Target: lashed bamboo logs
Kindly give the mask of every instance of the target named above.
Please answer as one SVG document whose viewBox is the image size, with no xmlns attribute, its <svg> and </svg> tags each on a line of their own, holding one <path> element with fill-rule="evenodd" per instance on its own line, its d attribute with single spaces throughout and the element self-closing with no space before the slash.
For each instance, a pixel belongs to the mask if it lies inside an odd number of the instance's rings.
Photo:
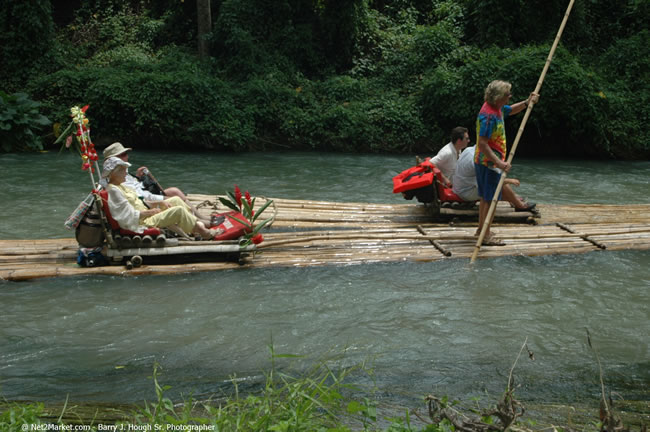
<svg viewBox="0 0 650 432">
<path fill-rule="evenodd" d="M 438 250 L 444 255 L 448 257 L 452 255 L 452 253 L 448 250 L 443 247 L 436 239 L 431 239 L 429 238 L 430 243 Z M 425 236 L 427 236 L 427 233 L 420 224 L 416 227 L 418 231 Z"/>
<path fill-rule="evenodd" d="M 276 204 L 278 220 L 270 231 L 263 231 L 265 241 L 242 260 L 247 267 L 346 265 L 393 261 L 430 262 L 449 258 L 444 251 L 451 253 L 453 258 L 470 258 L 475 240 L 476 221 L 460 219 L 451 223 L 434 223 L 424 207 L 417 204 L 330 203 L 323 201 L 301 201 L 278 199 Z M 549 206 L 539 204 L 541 225 L 509 224 L 495 223 L 494 230 L 505 242 L 505 246 L 487 246 L 482 249 L 482 258 L 516 255 L 534 256 L 551 254 L 591 252 L 600 249 L 584 237 L 606 246 L 607 250 L 650 249 L 650 205 L 610 206 L 599 205 Z M 73 239 L 51 239 L 47 240 L 0 240 L 0 277 L 9 280 L 27 280 L 37 278 L 90 274 L 95 275 L 145 275 L 230 269 L 241 267 L 238 262 L 207 262 L 178 264 L 161 254 L 156 261 L 165 260 L 164 264 L 149 265 L 145 255 L 143 265 L 127 271 L 121 266 L 83 268 L 76 265 L 78 243 Z M 203 246 L 214 250 L 215 242 L 168 240 L 169 244 L 191 248 L 201 256 Z M 164 251 L 172 248 L 160 248 L 153 245 L 149 248 L 118 250 L 115 254 L 130 257 L 151 250 Z M 570 224 L 573 233 L 560 228 L 557 223 Z M 432 249 L 432 241 L 443 247 L 440 254 Z M 208 213 L 215 210 L 206 205 L 199 210 Z M 231 248 L 238 249 L 237 241 L 226 244 Z M 502 207 L 502 212 L 512 212 L 508 207 Z"/>
<path fill-rule="evenodd" d="M 602 249 L 606 249 L 606 245 L 602 243 L 595 240 L 587 235 L 578 233 L 570 227 L 562 223 L 558 222 L 556 225 L 566 231 L 570 233 L 578 235 L 584 240 L 589 242 Z"/>
</svg>

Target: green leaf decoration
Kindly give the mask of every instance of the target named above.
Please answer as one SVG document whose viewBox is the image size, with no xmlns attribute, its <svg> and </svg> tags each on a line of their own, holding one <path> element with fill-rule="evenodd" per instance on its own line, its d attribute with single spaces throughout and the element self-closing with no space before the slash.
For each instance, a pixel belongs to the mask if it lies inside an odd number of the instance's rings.
<svg viewBox="0 0 650 432">
<path fill-rule="evenodd" d="M 261 223 L 255 226 L 255 227 L 252 233 L 250 234 L 254 236 L 256 234 L 267 224 L 273 220 L 273 217 L 267 219 Z"/>
<path fill-rule="evenodd" d="M 273 200 L 269 200 L 257 211 L 252 219 L 252 223 L 253 222 L 263 213 L 266 208 L 273 203 Z"/>
<path fill-rule="evenodd" d="M 242 220 L 238 218 L 231 215 L 230 218 L 231 218 L 236 221 L 250 228 L 252 228 L 252 225 L 246 220 Z"/>
<path fill-rule="evenodd" d="M 233 210 L 237 212 L 239 212 L 239 208 L 232 202 L 225 198 L 221 197 L 219 197 L 219 201 L 226 206 Z"/>
</svg>

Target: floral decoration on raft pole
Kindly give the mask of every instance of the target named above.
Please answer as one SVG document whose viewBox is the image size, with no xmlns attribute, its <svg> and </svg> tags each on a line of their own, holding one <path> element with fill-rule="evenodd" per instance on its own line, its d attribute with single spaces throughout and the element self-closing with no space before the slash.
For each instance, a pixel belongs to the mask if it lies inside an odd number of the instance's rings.
<svg viewBox="0 0 650 432">
<path fill-rule="evenodd" d="M 65 143 L 61 148 L 62 151 L 64 147 L 69 149 L 73 147 L 79 152 L 82 160 L 82 170 L 90 172 L 89 173 L 93 189 L 98 185 L 95 181 L 93 173 L 100 173 L 100 169 L 98 163 L 98 156 L 93 142 L 90 137 L 90 132 L 89 121 L 85 114 L 90 105 L 86 105 L 82 108 L 75 106 L 70 109 L 72 119 L 69 125 L 59 136 L 54 144 L 60 143 L 65 137 Z"/>
<path fill-rule="evenodd" d="M 264 240 L 260 230 L 271 223 L 275 217 L 273 216 L 257 224 L 254 224 L 262 214 L 273 202 L 273 200 L 269 200 L 261 207 L 256 212 L 254 209 L 256 197 L 251 198 L 249 191 L 246 191 L 243 197 L 240 189 L 236 184 L 234 187 L 234 192 L 227 191 L 227 197 L 219 197 L 220 202 L 229 208 L 239 213 L 243 216 L 244 220 L 231 215 L 230 217 L 248 228 L 248 229 L 239 245 L 243 247 L 252 243 L 259 244 Z"/>
</svg>

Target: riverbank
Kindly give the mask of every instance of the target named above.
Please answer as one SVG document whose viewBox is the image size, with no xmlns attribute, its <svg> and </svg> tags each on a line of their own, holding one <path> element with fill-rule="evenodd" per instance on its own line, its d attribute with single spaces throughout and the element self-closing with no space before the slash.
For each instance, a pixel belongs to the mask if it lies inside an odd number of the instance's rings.
<svg viewBox="0 0 650 432">
<path fill-rule="evenodd" d="M 591 432 L 646 431 L 650 418 L 650 390 L 646 388 L 641 396 L 645 400 L 626 400 L 605 384 L 600 359 L 587 331 L 588 343 L 600 371 L 600 383 L 595 383 L 595 393 L 575 403 L 518 400 L 519 396 L 515 376 L 519 359 L 535 361 L 534 354 L 524 342 L 511 368 L 502 395 L 486 395 L 459 401 L 452 396 L 428 394 L 409 406 L 399 405 L 384 400 L 376 387 L 351 384 L 360 376 L 373 377 L 372 363 L 364 363 L 338 369 L 334 365 L 343 358 L 338 356 L 317 362 L 306 370 L 298 371 L 292 366 L 280 367 L 278 361 L 297 360 L 302 357 L 275 353 L 273 345 L 269 345 L 272 368 L 263 374 L 264 379 L 254 385 L 231 375 L 229 389 L 218 394 L 184 397 L 173 401 L 168 394 L 171 387 L 159 382 L 160 364 L 154 363 L 151 377 L 155 398 L 131 404 L 76 401 L 68 395 L 63 402 L 0 401 L 0 428 L 4 431 L 63 430 L 122 431 L 185 431 L 189 430 L 222 431 L 348 431 L 353 430 L 376 431 L 438 431 L 491 432 L 510 430 L 529 432 L 548 430 L 561 430 Z"/>
<path fill-rule="evenodd" d="M 233 427 L 232 418 L 225 422 L 223 413 L 236 407 L 241 417 L 258 418 L 260 413 L 252 406 L 246 406 L 247 396 L 241 393 L 237 398 L 224 398 L 217 400 L 174 402 L 165 399 L 149 404 L 126 404 L 87 402 L 44 403 L 20 401 L 0 401 L 0 426 L 13 416 L 16 429 L 2 429 L 8 431 L 21 430 L 23 424 L 39 425 L 85 425 L 94 430 L 111 430 L 110 426 L 116 426 L 117 430 L 164 430 L 166 425 L 175 425 L 177 430 L 192 430 L 189 425 L 204 425 L 205 430 L 256 430 L 244 427 Z M 391 406 L 372 399 L 370 394 L 361 401 L 343 400 L 340 412 L 332 412 L 334 417 L 315 421 L 314 425 L 344 430 L 403 431 L 422 431 L 435 422 L 427 415 L 427 407 L 424 397 L 420 406 L 404 407 Z M 590 432 L 600 431 L 599 400 L 588 400 L 580 403 L 564 404 L 564 403 L 521 401 L 525 413 L 511 429 L 521 431 L 561 430 Z M 650 400 L 633 401 L 616 399 L 613 412 L 627 430 L 639 431 L 650 422 Z M 290 412 L 295 400 L 276 400 L 257 395 L 248 395 L 253 400 L 264 401 L 281 411 Z M 479 405 L 486 412 L 485 401 L 455 401 L 454 409 L 472 416 Z"/>
</svg>

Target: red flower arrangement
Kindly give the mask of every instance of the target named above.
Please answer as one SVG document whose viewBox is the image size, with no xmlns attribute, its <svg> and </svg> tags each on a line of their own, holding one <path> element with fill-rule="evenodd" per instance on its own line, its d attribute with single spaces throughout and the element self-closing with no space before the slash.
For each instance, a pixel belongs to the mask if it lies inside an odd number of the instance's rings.
<svg viewBox="0 0 650 432">
<path fill-rule="evenodd" d="M 90 105 L 86 105 L 82 108 L 75 106 L 70 109 L 72 120 L 66 129 L 55 142 L 55 144 L 67 136 L 65 143 L 65 148 L 70 148 L 74 141 L 73 136 L 76 137 L 77 146 L 74 147 L 79 151 L 82 161 L 82 170 L 94 173 L 97 165 L 98 157 L 95 146 L 90 137 L 90 132 L 89 121 L 85 114 Z M 69 131 L 74 127 L 74 134 L 68 135 Z"/>
<path fill-rule="evenodd" d="M 239 187 L 235 184 L 233 192 L 227 192 L 227 198 L 219 197 L 220 202 L 229 208 L 240 213 L 244 218 L 244 220 L 234 217 L 234 219 L 248 227 L 251 231 L 244 235 L 244 239 L 240 244 L 242 247 L 250 244 L 260 244 L 264 240 L 263 236 L 259 232 L 262 228 L 268 225 L 273 221 L 273 217 L 267 219 L 261 222 L 256 224 L 256 222 L 261 215 L 274 201 L 269 200 L 255 212 L 254 208 L 256 199 L 255 197 L 251 197 L 250 193 L 246 190 L 243 196 Z"/>
</svg>

